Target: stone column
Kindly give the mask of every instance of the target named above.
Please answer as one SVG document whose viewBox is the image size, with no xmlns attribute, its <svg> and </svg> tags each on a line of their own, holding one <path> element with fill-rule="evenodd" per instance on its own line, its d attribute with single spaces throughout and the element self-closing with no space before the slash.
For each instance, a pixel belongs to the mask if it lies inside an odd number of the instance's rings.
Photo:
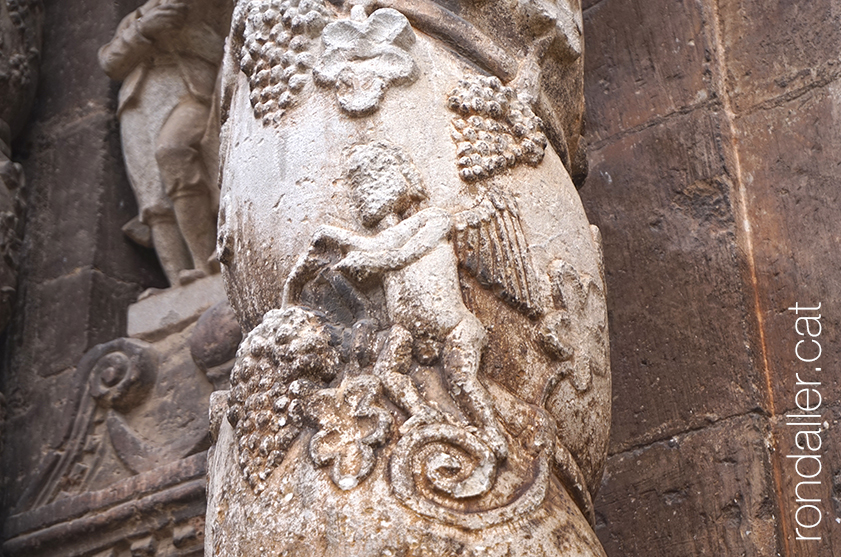
<svg viewBox="0 0 841 557">
<path fill-rule="evenodd" d="M 216 441 L 210 455 L 206 555 L 255 555 L 605 555 L 593 531 L 592 501 L 603 471 L 610 418 L 610 377 L 600 234 L 587 220 L 571 176 L 587 174 L 580 146 L 583 110 L 581 12 L 578 2 L 509 1 L 445 2 L 388 0 L 361 2 L 242 0 L 236 6 L 223 69 L 220 214 L 217 250 L 230 301 L 247 333 L 231 376 L 231 391 L 215 393 L 210 424 Z"/>
</svg>

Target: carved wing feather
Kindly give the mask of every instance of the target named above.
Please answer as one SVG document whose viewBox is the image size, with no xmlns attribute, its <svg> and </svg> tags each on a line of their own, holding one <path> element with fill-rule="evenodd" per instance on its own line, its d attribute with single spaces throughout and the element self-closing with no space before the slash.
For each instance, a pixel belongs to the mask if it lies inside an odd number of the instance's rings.
<svg viewBox="0 0 841 557">
<path fill-rule="evenodd" d="M 509 196 L 490 193 L 479 205 L 455 215 L 455 231 L 454 240 L 456 252 L 461 266 L 483 286 L 490 289 L 503 300 L 530 317 L 538 317 L 541 312 L 535 276 L 530 254 L 521 225 L 519 210 L 515 201 Z"/>
</svg>

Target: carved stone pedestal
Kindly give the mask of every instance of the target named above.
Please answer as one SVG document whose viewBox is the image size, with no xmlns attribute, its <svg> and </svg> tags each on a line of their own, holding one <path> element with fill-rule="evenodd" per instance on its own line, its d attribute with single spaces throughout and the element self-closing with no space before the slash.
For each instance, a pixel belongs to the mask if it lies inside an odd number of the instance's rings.
<svg viewBox="0 0 841 557">
<path fill-rule="evenodd" d="M 211 391 L 225 387 L 240 334 L 226 301 L 220 276 L 216 275 L 148 297 L 129 307 L 128 329 L 131 336 L 96 346 L 79 362 L 79 372 L 87 376 L 87 391 L 79 403 L 73 424 L 60 424 L 69 428 L 64 446 L 46 456 L 36 482 L 32 484 L 5 525 L 6 542 L 2 548 L 7 556 L 171 556 L 202 555 L 205 506 L 206 449 L 209 445 L 207 411 Z"/>
</svg>

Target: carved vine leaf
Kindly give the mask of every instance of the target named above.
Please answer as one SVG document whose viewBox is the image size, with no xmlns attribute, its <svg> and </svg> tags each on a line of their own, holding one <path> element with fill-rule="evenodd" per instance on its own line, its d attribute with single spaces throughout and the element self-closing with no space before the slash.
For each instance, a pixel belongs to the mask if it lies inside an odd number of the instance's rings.
<svg viewBox="0 0 841 557">
<path fill-rule="evenodd" d="M 584 274 L 579 274 L 568 262 L 557 260 L 550 265 L 549 272 L 555 311 L 549 312 L 543 320 L 539 332 L 539 337 L 545 351 L 554 358 L 563 362 L 568 376 L 576 390 L 582 393 L 591 387 L 593 374 L 603 376 L 608 370 L 606 336 L 607 316 L 604 295 L 597 281 Z"/>
<path fill-rule="evenodd" d="M 332 465 L 328 473 L 333 481 L 342 491 L 354 488 L 371 473 L 376 463 L 375 447 L 387 442 L 393 421 L 391 414 L 378 403 L 381 396 L 381 383 L 375 376 L 364 375 L 344 380 L 340 388 L 320 390 L 312 396 L 307 408 L 308 413 L 318 424 L 319 431 L 312 438 L 309 447 L 310 456 L 315 464 L 320 467 Z"/>
<path fill-rule="evenodd" d="M 240 469 L 256 494 L 262 492 L 270 475 L 283 461 L 288 450 L 305 428 L 316 429 L 308 447 L 310 456 L 317 468 L 331 465 L 329 476 L 341 490 L 352 489 L 370 474 L 376 463 L 374 448 L 387 440 L 393 421 L 391 414 L 380 403 L 382 387 L 379 380 L 370 374 L 343 379 L 338 388 L 330 388 L 328 384 L 340 374 L 341 363 L 338 347 L 341 337 L 322 315 L 300 307 L 291 307 L 284 310 L 272 310 L 265 315 L 261 324 L 249 333 L 241 345 L 231 379 L 228 419 L 234 426 Z"/>
<path fill-rule="evenodd" d="M 325 49 L 313 72 L 317 84 L 326 87 L 334 87 L 342 110 L 354 116 L 366 115 L 376 110 L 388 87 L 409 83 L 417 79 L 417 66 L 408 51 L 415 41 L 415 36 L 408 19 L 396 10 L 386 8 L 377 10 L 364 21 L 344 20 L 336 21 L 326 26 L 322 34 L 322 39 Z"/>
</svg>

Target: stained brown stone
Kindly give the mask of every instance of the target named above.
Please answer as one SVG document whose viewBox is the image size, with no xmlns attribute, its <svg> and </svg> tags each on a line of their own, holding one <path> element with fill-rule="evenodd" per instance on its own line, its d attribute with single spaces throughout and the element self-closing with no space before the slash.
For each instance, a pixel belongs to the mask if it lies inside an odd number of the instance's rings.
<svg viewBox="0 0 841 557">
<path fill-rule="evenodd" d="M 725 167 L 720 145 L 724 120 L 722 114 L 697 111 L 646 129 L 591 152 L 591 173 L 581 195 L 591 221 L 601 228 L 604 246 L 611 340 L 611 361 L 614 374 L 613 452 L 671 435 L 755 408 L 761 403 L 763 378 L 755 363 L 746 326 L 750 318 L 747 295 L 740 273 L 741 254 L 736 245 L 731 183 Z"/>
<path fill-rule="evenodd" d="M 695 432 L 679 435 L 666 442 L 659 442 L 641 449 L 615 455 L 609 459 L 602 488 L 596 501 L 598 534 L 608 555 L 663 557 L 678 555 L 709 556 L 751 555 L 759 557 L 777 556 L 775 509 L 772 472 L 765 440 L 768 433 L 762 417 L 749 415 L 730 419 Z"/>
<path fill-rule="evenodd" d="M 841 48 L 841 28 L 836 4 L 831 0 L 815 0 L 808 2 L 733 0 L 717 1 L 723 47 L 726 53 L 727 87 L 736 112 L 741 113 L 760 103 L 791 93 L 819 82 L 825 82 L 837 76 L 840 69 L 836 54 Z"/>
<path fill-rule="evenodd" d="M 841 393 L 837 370 L 841 355 L 841 314 L 836 303 L 841 297 L 841 281 L 837 276 L 841 257 L 838 250 L 838 208 L 841 201 L 838 185 L 841 174 L 838 164 L 838 154 L 841 150 L 841 120 L 839 116 L 841 86 L 836 82 L 824 88 L 815 89 L 797 99 L 768 110 L 760 110 L 736 120 L 743 179 L 745 185 L 757 273 L 757 288 L 765 329 L 765 343 L 770 371 L 773 379 L 774 401 L 778 414 L 795 408 L 796 372 L 822 382 L 822 393 L 827 401 L 839 400 Z M 795 355 L 796 342 L 804 338 L 795 331 L 796 313 L 786 309 L 795 305 L 816 307 L 820 302 L 823 308 L 815 312 L 801 312 L 800 316 L 821 316 L 822 331 L 818 338 L 822 351 L 819 359 L 813 363 L 800 362 Z M 804 358 L 811 359 L 815 353 L 805 348 L 815 346 L 808 341 L 801 352 Z"/>
<path fill-rule="evenodd" d="M 781 533 L 785 538 L 786 555 L 793 557 L 810 557 L 816 555 L 831 557 L 841 555 L 841 534 L 838 530 L 837 518 L 841 512 L 841 407 L 836 405 L 816 412 L 822 417 L 818 419 L 788 418 L 783 415 L 776 418 L 772 425 L 776 448 L 773 456 L 781 479 L 779 487 Z M 796 436 L 799 431 L 811 431 L 820 432 L 820 451 L 811 451 L 806 443 L 811 443 L 817 448 L 817 436 Z M 820 423 L 822 426 L 791 425 L 790 424 Z M 808 455 L 817 455 L 820 461 L 820 469 L 816 460 Z M 800 525 L 808 526 L 820 522 L 813 528 L 805 528 Z M 821 538 L 817 540 L 797 539 L 811 537 Z M 800 462 L 792 457 L 805 456 Z"/>
<path fill-rule="evenodd" d="M 585 68 L 585 91 L 587 106 L 587 129 L 589 142 L 594 143 L 657 118 L 701 104 L 714 96 L 709 76 L 712 50 L 704 24 L 701 3 L 688 0 L 623 1 L 603 0 L 585 12 L 584 20 L 586 43 Z"/>
</svg>

